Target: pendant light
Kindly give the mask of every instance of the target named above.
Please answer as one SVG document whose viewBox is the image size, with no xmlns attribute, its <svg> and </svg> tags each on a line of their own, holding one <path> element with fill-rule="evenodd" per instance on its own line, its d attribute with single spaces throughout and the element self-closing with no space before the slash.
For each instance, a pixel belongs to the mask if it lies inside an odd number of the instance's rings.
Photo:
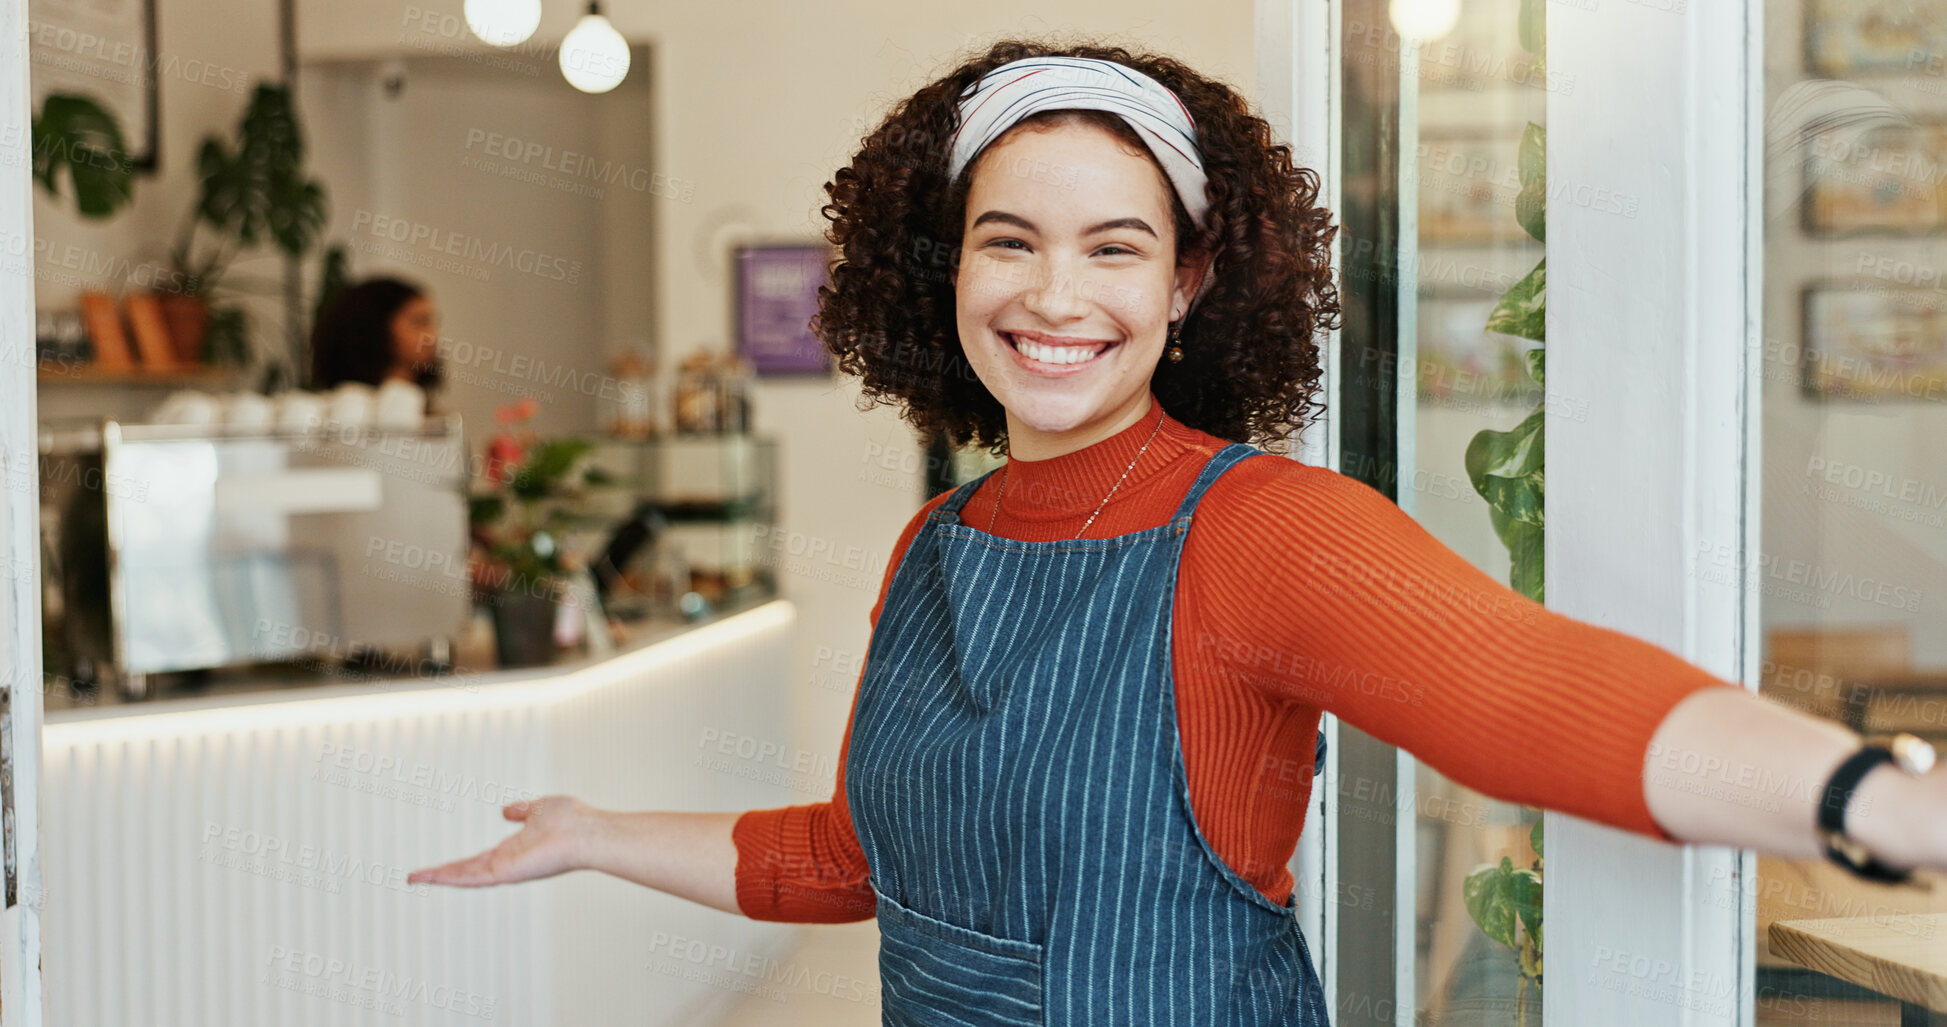
<svg viewBox="0 0 1947 1027">
<path fill-rule="evenodd" d="M 464 17 L 470 30 L 483 41 L 498 47 L 511 47 L 524 42 L 531 37 L 538 27 L 542 14 L 541 0 L 464 0 Z"/>
<path fill-rule="evenodd" d="M 587 12 L 561 42 L 559 60 L 563 75 L 572 86 L 586 93 L 606 93 L 621 83 L 629 70 L 630 52 L 627 41 L 600 12 L 599 3 L 591 0 Z"/>
<path fill-rule="evenodd" d="M 1391 0 L 1389 7 L 1389 19 L 1396 30 L 1403 36 L 1416 41 L 1431 41 L 1445 36 L 1455 29 L 1461 14 L 1461 0 Z"/>
</svg>

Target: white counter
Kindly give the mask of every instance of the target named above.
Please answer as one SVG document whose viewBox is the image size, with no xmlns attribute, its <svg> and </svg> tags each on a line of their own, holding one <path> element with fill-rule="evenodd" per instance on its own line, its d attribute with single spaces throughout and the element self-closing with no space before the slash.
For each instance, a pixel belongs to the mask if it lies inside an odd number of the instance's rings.
<svg viewBox="0 0 1947 1027">
<path fill-rule="evenodd" d="M 746 990 L 709 952 L 729 952 L 739 967 L 767 961 L 795 936 L 789 926 L 753 922 L 589 871 L 511 886 L 463 889 L 404 884 L 406 872 L 488 849 L 516 828 L 499 815 L 504 802 L 564 792 L 605 808 L 732 811 L 812 801 L 767 753 L 790 750 L 788 688 L 795 607 L 782 599 L 662 638 L 642 640 L 603 660 L 450 679 L 350 684 L 51 711 L 45 731 L 41 802 L 47 1022 L 96 1025 L 500 1024 L 573 1027 L 707 1023 Z"/>
</svg>

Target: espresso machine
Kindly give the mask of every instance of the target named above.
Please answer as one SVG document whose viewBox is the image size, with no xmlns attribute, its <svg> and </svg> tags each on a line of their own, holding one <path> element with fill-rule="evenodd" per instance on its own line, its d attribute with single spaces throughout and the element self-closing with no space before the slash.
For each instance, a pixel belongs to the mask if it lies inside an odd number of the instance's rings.
<svg viewBox="0 0 1947 1027">
<path fill-rule="evenodd" d="M 469 614 L 467 483 L 470 463 L 457 416 L 447 415 L 410 430 L 336 426 L 302 432 L 195 425 L 130 424 L 111 419 L 42 427 L 40 471 L 48 602 L 48 669 L 85 685 L 111 679 L 129 699 L 148 694 L 151 675 L 269 661 L 340 658 L 365 650 L 419 650 L 439 662 Z"/>
</svg>

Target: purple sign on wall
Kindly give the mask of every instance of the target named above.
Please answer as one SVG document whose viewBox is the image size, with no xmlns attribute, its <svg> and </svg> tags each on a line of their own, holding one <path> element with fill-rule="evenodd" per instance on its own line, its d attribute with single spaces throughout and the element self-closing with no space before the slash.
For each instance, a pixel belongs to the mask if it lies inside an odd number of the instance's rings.
<svg viewBox="0 0 1947 1027">
<path fill-rule="evenodd" d="M 754 373 L 765 376 L 829 374 L 830 355 L 808 326 L 818 307 L 818 289 L 827 282 L 828 245 L 818 243 L 798 245 L 764 245 L 739 247 L 735 255 L 736 277 L 737 351 L 750 360 Z"/>
</svg>

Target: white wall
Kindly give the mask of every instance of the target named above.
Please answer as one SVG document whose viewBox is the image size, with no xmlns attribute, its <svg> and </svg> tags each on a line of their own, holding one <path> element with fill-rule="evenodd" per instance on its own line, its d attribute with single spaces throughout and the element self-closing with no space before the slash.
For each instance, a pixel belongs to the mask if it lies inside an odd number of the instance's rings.
<svg viewBox="0 0 1947 1027">
<path fill-rule="evenodd" d="M 332 210 L 326 238 L 347 244 L 353 277 L 392 274 L 425 287 L 438 310 L 448 383 L 442 394 L 447 407 L 461 414 L 476 451 L 493 425 L 494 408 L 530 394 L 541 403 L 534 427 L 543 432 L 592 432 L 610 338 L 620 345 L 648 334 L 651 310 L 639 285 L 655 264 L 612 243 L 652 232 L 653 200 L 632 190 L 547 170 L 581 163 L 568 155 L 616 153 L 607 122 L 623 118 L 648 123 L 648 89 L 638 81 L 600 98 L 576 92 L 558 77 L 518 76 L 459 59 L 416 57 L 388 68 L 384 62 L 337 62 L 303 66 L 299 101 L 312 139 L 316 172 L 331 184 Z M 495 155 L 531 142 L 551 149 L 530 161 L 511 161 Z M 405 86 L 392 98 L 381 86 L 386 75 L 398 75 Z"/>
</svg>

